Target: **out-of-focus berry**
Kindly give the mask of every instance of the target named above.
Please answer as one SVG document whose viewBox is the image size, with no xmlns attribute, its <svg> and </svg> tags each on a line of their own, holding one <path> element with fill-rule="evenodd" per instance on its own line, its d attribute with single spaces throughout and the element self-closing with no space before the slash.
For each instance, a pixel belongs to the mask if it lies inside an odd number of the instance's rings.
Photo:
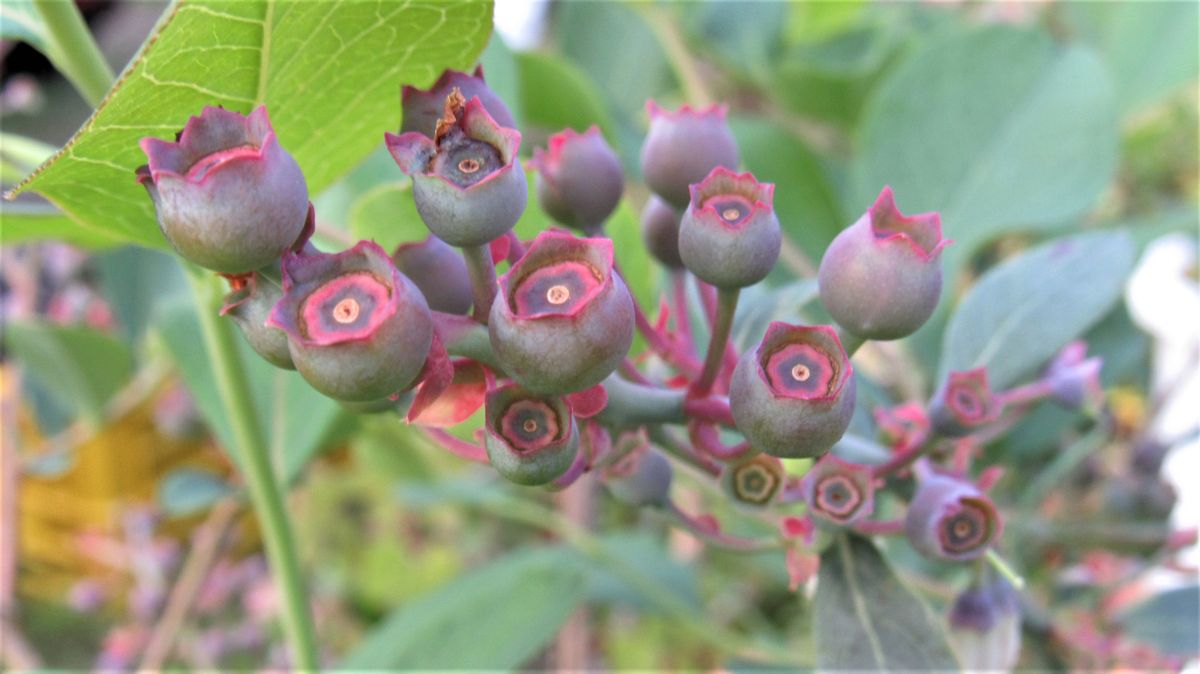
<svg viewBox="0 0 1200 674">
<path fill-rule="evenodd" d="M 763 507 L 771 503 L 783 485 L 785 472 L 782 462 L 773 456 L 758 454 L 743 461 L 727 466 L 721 476 L 722 489 L 738 503 L 758 507 Z"/>
<path fill-rule="evenodd" d="M 940 474 L 930 474 L 922 480 L 906 514 L 905 527 L 908 540 L 918 552 L 930 558 L 957 561 L 968 561 L 982 556 L 999 537 L 1003 527 L 1002 520 L 992 501 L 974 485 L 962 479 Z"/>
<path fill-rule="evenodd" d="M 598 127 L 592 126 L 583 134 L 567 129 L 550 137 L 547 151 L 535 147 L 530 165 L 537 171 L 537 196 L 542 207 L 556 222 L 589 233 L 596 231 L 618 206 L 624 187 L 624 177 L 619 158 L 605 140 Z"/>
<path fill-rule="evenodd" d="M 988 384 L 986 368 L 977 368 L 969 371 L 951 372 L 930 404 L 930 416 L 934 430 L 943 435 L 954 437 L 964 436 L 983 426 L 991 423 L 998 418 L 1002 408 L 1000 401 L 996 400 Z"/>
<path fill-rule="evenodd" d="M 802 491 L 810 514 L 820 522 L 837 526 L 848 526 L 869 516 L 874 510 L 874 479 L 870 467 L 844 461 L 832 455 L 826 455 L 816 462 L 802 480 Z"/>
<path fill-rule="evenodd" d="M 645 181 L 651 190 L 677 209 L 686 208 L 690 197 L 689 186 L 700 181 L 718 166 L 736 170 L 739 159 L 736 141 L 726 121 L 727 106 L 719 105 L 698 109 L 685 105 L 676 111 L 665 110 L 653 101 L 648 101 L 646 107 L 652 121 L 641 151 L 641 167 Z"/>
<path fill-rule="evenodd" d="M 641 229 L 643 241 L 651 255 L 659 262 L 670 269 L 682 269 L 684 265 L 679 252 L 679 232 L 681 213 L 656 195 L 651 195 L 640 214 Z"/>
<path fill-rule="evenodd" d="M 396 267 L 420 289 L 431 310 L 463 315 L 469 312 L 473 299 L 471 284 L 466 263 L 461 254 L 435 236 L 431 235 L 421 242 L 400 244 L 392 254 L 392 259 Z"/>
</svg>

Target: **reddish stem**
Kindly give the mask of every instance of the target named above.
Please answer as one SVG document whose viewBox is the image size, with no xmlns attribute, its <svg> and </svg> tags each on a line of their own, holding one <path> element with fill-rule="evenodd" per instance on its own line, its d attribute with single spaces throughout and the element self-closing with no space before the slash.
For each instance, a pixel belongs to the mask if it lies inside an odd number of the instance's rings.
<svg viewBox="0 0 1200 674">
<path fill-rule="evenodd" d="M 486 464 L 490 462 L 484 448 L 456 437 L 442 429 L 434 428 L 423 428 L 426 435 L 456 456 L 472 461 Z"/>
<path fill-rule="evenodd" d="M 996 399 L 1003 405 L 1022 405 L 1040 400 L 1047 397 L 1051 394 L 1051 386 L 1046 380 L 1038 380 L 997 394 Z"/>
<path fill-rule="evenodd" d="M 651 324 L 639 305 L 635 300 L 634 304 L 636 325 L 651 348 L 668 363 L 689 377 L 694 377 L 698 375 L 702 366 L 698 361 L 687 353 L 676 344 L 672 344 L 670 339 Z"/>
<path fill-rule="evenodd" d="M 777 549 L 780 545 L 779 541 L 772 539 L 754 539 L 741 537 L 723 533 L 718 530 L 713 530 L 708 523 L 685 512 L 673 502 L 667 502 L 666 509 L 683 528 L 707 543 L 728 549 L 746 552 L 753 552 Z"/>
<path fill-rule="evenodd" d="M 859 533 L 866 535 L 894 535 L 904 532 L 905 528 L 905 522 L 903 518 L 888 520 L 868 520 L 859 522 L 853 525 L 853 529 Z"/>
<path fill-rule="evenodd" d="M 726 445 L 720 440 L 718 431 L 715 425 L 705 423 L 693 422 L 688 425 L 689 437 L 697 448 L 702 452 L 724 461 L 733 461 L 743 458 L 753 452 L 752 446 L 746 441 L 733 446 Z"/>
<path fill-rule="evenodd" d="M 684 413 L 696 420 L 729 426 L 735 426 L 729 403 L 728 398 L 723 396 L 711 396 L 704 398 L 690 398 L 684 401 Z"/>
</svg>

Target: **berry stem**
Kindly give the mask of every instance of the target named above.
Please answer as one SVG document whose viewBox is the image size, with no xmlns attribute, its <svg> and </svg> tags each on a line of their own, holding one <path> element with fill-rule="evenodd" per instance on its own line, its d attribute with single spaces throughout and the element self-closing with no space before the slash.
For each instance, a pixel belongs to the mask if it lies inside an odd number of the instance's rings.
<svg viewBox="0 0 1200 674">
<path fill-rule="evenodd" d="M 702 371 L 692 390 L 693 396 L 703 397 L 711 391 L 724 360 L 726 347 L 730 334 L 740 292 L 740 289 L 719 289 L 716 310 L 711 336 Z"/>
<path fill-rule="evenodd" d="M 497 282 L 494 264 L 492 260 L 490 246 L 485 244 L 477 246 L 469 246 L 461 248 L 467 265 L 473 291 L 473 316 L 477 321 L 486 325 L 497 290 Z"/>
<path fill-rule="evenodd" d="M 673 271 L 671 276 L 673 308 L 676 318 L 676 329 L 682 340 L 687 346 L 686 355 L 690 356 L 694 354 L 695 344 L 691 324 L 690 308 L 688 300 L 687 287 L 687 272 L 682 270 Z"/>
<path fill-rule="evenodd" d="M 904 532 L 905 528 L 905 521 L 901 518 L 888 520 L 869 520 L 858 522 L 853 525 L 853 529 L 857 532 L 866 535 L 894 535 Z"/>
<path fill-rule="evenodd" d="M 779 549 L 783 544 L 777 539 L 754 539 L 725 534 L 710 529 L 705 523 L 683 511 L 675 502 L 671 501 L 666 506 L 666 512 L 670 517 L 672 521 L 704 542 L 711 545 L 738 552 L 759 552 Z"/>
<path fill-rule="evenodd" d="M 114 79 L 113 73 L 74 2 L 66 0 L 34 0 L 33 4 L 41 17 L 48 32 L 49 40 L 47 55 L 59 71 L 69 80 L 92 107 L 97 107 L 106 95 Z"/>
<path fill-rule="evenodd" d="M 258 421 L 244 366 L 238 354 L 231 321 L 221 320 L 218 311 L 222 301 L 220 288 L 203 272 L 191 267 L 190 279 L 205 348 L 213 368 L 218 393 L 233 433 L 235 447 L 228 448 L 240 458 L 239 465 L 243 471 L 250 500 L 261 529 L 265 549 L 280 600 L 283 628 L 291 651 L 292 665 L 299 671 L 316 671 L 318 666 L 315 632 L 293 537 L 285 509 L 283 496 L 272 467 L 267 445 Z"/>
<path fill-rule="evenodd" d="M 852 357 L 861 346 L 865 343 L 865 339 L 844 329 L 840 326 L 837 326 L 836 331 L 840 342 L 848 357 Z"/>
<path fill-rule="evenodd" d="M 441 429 L 427 427 L 422 429 L 431 440 L 451 453 L 464 459 L 478 463 L 489 464 L 489 459 L 485 450 L 481 447 L 473 443 L 460 439 Z"/>
</svg>

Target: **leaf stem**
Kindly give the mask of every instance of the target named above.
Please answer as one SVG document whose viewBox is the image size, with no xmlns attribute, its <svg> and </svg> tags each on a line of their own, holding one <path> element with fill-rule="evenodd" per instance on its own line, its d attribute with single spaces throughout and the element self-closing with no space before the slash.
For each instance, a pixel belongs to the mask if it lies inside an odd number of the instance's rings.
<svg viewBox="0 0 1200 674">
<path fill-rule="evenodd" d="M 1015 588 L 1019 590 L 1024 588 L 1025 584 L 1024 578 L 1020 575 L 1004 560 L 992 549 L 988 549 L 985 555 L 986 560 L 993 569 L 1002 576 Z"/>
<path fill-rule="evenodd" d="M 693 387 L 692 395 L 702 397 L 711 390 L 723 363 L 726 349 L 741 289 L 722 289 L 718 291 L 716 312 L 708 349 L 700 377 Z"/>
<path fill-rule="evenodd" d="M 467 246 L 462 248 L 462 252 L 467 265 L 473 291 L 473 317 L 480 323 L 487 324 L 490 311 L 496 295 L 497 287 L 497 279 L 489 245 L 485 244 L 477 246 Z"/>
<path fill-rule="evenodd" d="M 268 450 L 259 425 L 244 368 L 237 352 L 231 323 L 220 319 L 218 310 L 222 297 L 216 284 L 204 277 L 208 275 L 192 266 L 189 273 L 205 348 L 213 367 L 219 396 L 232 428 L 236 451 L 240 457 L 252 506 L 259 522 L 268 559 L 282 604 L 282 623 L 291 650 L 293 666 L 300 671 L 316 671 L 318 662 L 314 627 L 307 602 L 307 594 L 300 572 L 294 541 L 285 511 L 283 497 L 273 471 Z"/>
<path fill-rule="evenodd" d="M 54 63 L 56 67 L 75 87 L 91 106 L 96 107 L 102 101 L 114 79 L 114 75 L 93 37 L 73 0 L 33 0 L 34 5 L 46 26 L 51 45 L 46 54 Z"/>
</svg>

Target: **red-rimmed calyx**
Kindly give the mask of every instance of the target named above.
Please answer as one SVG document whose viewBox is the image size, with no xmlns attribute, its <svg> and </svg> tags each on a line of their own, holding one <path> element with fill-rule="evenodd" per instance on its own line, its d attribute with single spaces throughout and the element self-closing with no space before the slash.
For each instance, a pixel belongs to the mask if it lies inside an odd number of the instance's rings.
<svg viewBox="0 0 1200 674">
<path fill-rule="evenodd" d="M 445 113 L 437 125 L 433 139 L 415 131 L 399 135 L 385 134 L 387 147 L 402 171 L 412 177 L 414 202 L 424 222 L 434 234 L 447 243 L 459 247 L 484 245 L 504 234 L 516 223 L 526 206 L 527 186 L 525 175 L 517 159 L 521 136 L 516 130 L 497 125 L 478 97 L 467 102 L 456 89 L 445 99 Z"/>
<path fill-rule="evenodd" d="M 672 270 L 682 269 L 684 265 L 679 252 L 679 229 L 682 213 L 656 195 L 651 194 L 640 215 L 642 239 L 649 252 L 660 263 Z"/>
<path fill-rule="evenodd" d="M 771 503 L 782 487 L 786 474 L 782 461 L 772 456 L 758 454 L 745 460 L 727 466 L 722 473 L 721 480 L 723 490 L 738 503 L 758 507 L 763 507 Z"/>
<path fill-rule="evenodd" d="M 1102 359 L 1097 356 L 1086 358 L 1087 344 L 1082 341 L 1075 341 L 1063 348 L 1047 368 L 1043 376 L 1051 397 L 1056 403 L 1070 410 L 1079 410 L 1089 405 L 1098 403 L 1103 397 L 1103 389 L 1099 377 L 1102 366 Z"/>
<path fill-rule="evenodd" d="M 812 516 L 821 522 L 838 526 L 848 526 L 871 515 L 874 509 L 875 482 L 870 467 L 844 461 L 832 455 L 826 455 L 816 462 L 802 480 L 802 493 Z"/>
<path fill-rule="evenodd" d="M 966 435 L 996 420 L 1003 408 L 989 387 L 985 367 L 967 371 L 951 372 L 930 404 L 930 418 L 935 431 L 945 436 L 958 437 Z"/>
<path fill-rule="evenodd" d="M 600 228 L 618 205 L 624 188 L 624 174 L 619 158 L 605 140 L 598 127 L 593 126 L 581 134 L 569 128 L 550 137 L 547 151 L 535 147 L 530 165 L 537 171 L 537 196 L 542 208 L 556 221 L 566 226 L 590 233 Z"/>
<path fill-rule="evenodd" d="M 730 382 L 730 406 L 737 427 L 756 449 L 781 458 L 803 458 L 823 455 L 841 438 L 849 424 L 855 406 L 855 382 L 850 361 L 834 329 L 829 326 L 799 326 L 773 321 L 757 348 L 748 350 L 738 362 Z"/>
<path fill-rule="evenodd" d="M 539 396 L 514 383 L 488 392 L 485 404 L 485 445 L 490 462 L 503 477 L 515 483 L 529 486 L 546 484 L 565 473 L 571 465 L 578 451 L 579 439 L 577 428 L 568 407 L 561 398 Z"/>
<path fill-rule="evenodd" d="M 779 222 L 773 210 L 774 184 L 760 183 L 750 173 L 738 174 L 724 167 L 716 167 L 702 181 L 690 186 L 691 200 L 682 217 L 679 230 L 679 254 L 686 267 L 699 278 L 719 288 L 736 289 L 755 284 L 765 278 L 778 259 L 782 238 Z"/>
<path fill-rule="evenodd" d="M 499 279 L 499 293 L 491 309 L 488 326 L 492 348 L 507 374 L 527 388 L 542 393 L 559 395 L 577 392 L 597 384 L 614 371 L 631 346 L 634 328 L 633 301 L 623 281 L 613 270 L 613 243 L 605 238 L 577 238 L 563 231 L 541 232 L 517 263 Z"/>
<path fill-rule="evenodd" d="M 291 358 L 306 381 L 323 394 L 344 401 L 369 401 L 390 396 L 410 386 L 422 370 L 434 339 L 432 318 L 424 297 L 413 283 L 396 269 L 385 251 L 372 242 L 363 241 L 342 253 L 301 256 L 290 253 L 283 257 L 283 295 L 270 314 L 268 324 L 287 333 Z"/>
<path fill-rule="evenodd" d="M 263 105 L 246 115 L 216 107 L 206 107 L 199 116 L 191 117 L 174 142 L 144 137 L 139 143 L 149 162 L 137 169 L 137 178 L 152 198 L 162 233 L 180 255 L 196 264 L 220 273 L 241 274 L 263 267 L 278 258 L 296 242 L 303 230 L 308 209 L 308 191 L 302 171 L 292 156 L 281 148 Z"/>
<path fill-rule="evenodd" d="M 445 100 L 457 88 L 465 99 L 478 98 L 493 119 L 502 127 L 515 128 L 516 124 L 510 111 L 498 95 L 487 86 L 482 66 L 477 66 L 473 73 L 446 69 L 430 88 L 422 90 L 407 84 L 402 89 L 401 100 L 403 116 L 399 133 L 416 132 L 429 136 L 435 132 L 438 120 L 442 118 Z"/>
<path fill-rule="evenodd" d="M 905 530 L 909 541 L 916 550 L 929 558 L 962 561 L 972 560 L 982 556 L 1002 532 L 1002 520 L 992 501 L 974 485 L 962 479 L 933 472 L 922 479 L 905 516 Z"/>
<path fill-rule="evenodd" d="M 736 141 L 726 121 L 727 106 L 715 105 L 699 109 L 686 105 L 675 111 L 665 110 L 653 101 L 648 101 L 646 106 L 650 117 L 650 127 L 641 150 L 641 168 L 646 183 L 651 190 L 677 209 L 684 209 L 690 200 L 689 186 L 700 181 L 719 165 L 734 170 L 740 161 Z"/>
<path fill-rule="evenodd" d="M 469 312 L 473 300 L 471 283 L 466 263 L 461 253 L 434 236 L 430 234 L 424 241 L 399 245 L 392 254 L 392 261 L 398 269 L 417 285 L 432 310 L 465 316 Z"/>
<path fill-rule="evenodd" d="M 906 216 L 897 209 L 890 187 L 885 187 L 874 204 L 860 219 L 840 233 L 826 250 L 820 265 L 818 279 L 822 302 L 837 323 L 850 332 L 865 339 L 888 340 L 907 336 L 923 325 L 937 306 L 942 287 L 941 250 L 951 242 L 943 238 L 939 213 Z"/>
<path fill-rule="evenodd" d="M 230 277 L 231 290 L 225 298 L 219 314 L 231 317 L 252 349 L 260 356 L 277 367 L 285 369 L 295 369 L 290 352 L 287 334 L 281 330 L 268 326 L 266 322 L 273 308 L 282 297 L 282 289 L 255 271 L 249 274 Z"/>
</svg>

